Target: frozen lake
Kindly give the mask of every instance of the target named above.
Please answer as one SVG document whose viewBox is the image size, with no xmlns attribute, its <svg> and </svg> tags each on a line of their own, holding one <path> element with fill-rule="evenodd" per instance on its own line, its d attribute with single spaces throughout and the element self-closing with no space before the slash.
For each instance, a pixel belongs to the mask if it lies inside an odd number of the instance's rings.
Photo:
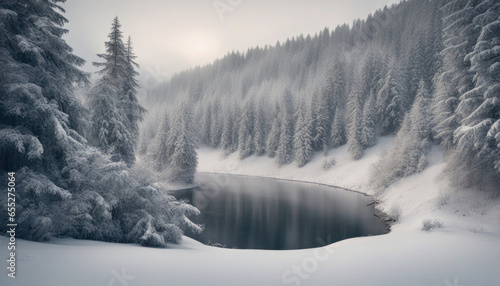
<svg viewBox="0 0 500 286">
<path fill-rule="evenodd" d="M 317 184 L 262 178 L 217 174 L 197 174 L 197 180 L 202 184 L 199 188 L 175 192 L 174 197 L 187 200 L 201 210 L 201 216 L 190 218 L 195 222 L 204 225 L 205 229 L 201 234 L 186 233 L 187 236 L 206 244 L 226 247 L 230 248 L 280 250 L 314 248 L 349 238 L 387 233 L 386 224 L 374 215 L 374 205 L 366 206 L 373 201 L 369 196 L 346 190 Z"/>
</svg>

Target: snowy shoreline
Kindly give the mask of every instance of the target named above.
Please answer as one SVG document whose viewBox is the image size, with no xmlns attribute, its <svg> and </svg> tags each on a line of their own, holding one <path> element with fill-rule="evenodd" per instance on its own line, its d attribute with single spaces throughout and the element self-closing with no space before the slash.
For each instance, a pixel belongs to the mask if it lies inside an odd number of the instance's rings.
<svg viewBox="0 0 500 286">
<path fill-rule="evenodd" d="M 312 184 L 322 186 L 330 187 L 343 190 L 345 191 L 352 192 L 369 197 L 373 197 L 374 196 L 363 192 L 350 189 L 330 184 L 317 182 L 313 181 L 295 179 L 291 179 L 279 178 L 268 176 L 258 176 L 254 175 L 236 174 L 229 173 L 213 172 L 197 172 L 197 174 L 221 175 L 228 175 L 235 176 L 252 178 L 273 179 L 285 181 L 290 182 L 294 182 Z M 185 190 L 192 189 L 193 188 L 189 188 Z"/>
<path fill-rule="evenodd" d="M 439 150 L 435 150 L 429 168 L 420 174 L 401 180 L 377 196 L 382 210 L 389 211 L 393 205 L 401 209 L 400 221 L 392 226 L 390 234 L 353 238 L 331 244 L 327 241 L 313 249 L 278 251 L 228 249 L 206 246 L 185 236 L 179 245 L 169 245 L 167 249 L 142 247 L 137 245 L 68 239 L 57 239 L 44 243 L 19 240 L 19 272 L 15 280 L 0 275 L 0 285 L 72 285 L 76 286 L 97 285 L 119 285 L 117 277 L 126 278 L 127 285 L 154 285 L 165 284 L 181 286 L 240 285 L 244 286 L 263 285 L 382 285 L 386 286 L 415 285 L 497 285 L 500 280 L 500 274 L 497 269 L 500 264 L 500 214 L 497 200 L 489 200 L 479 194 L 455 191 L 452 197 L 438 178 L 443 166 Z M 391 137 L 383 137 L 377 146 L 367 150 L 364 158 L 354 162 L 342 147 L 331 151 L 337 162 L 328 172 L 322 169 L 322 154 L 317 154 L 309 164 L 300 169 L 292 165 L 278 167 L 273 160 L 265 157 L 252 157 L 240 161 L 236 153 L 224 158 L 221 151 L 205 148 L 199 150 L 199 172 L 215 172 L 229 174 L 271 177 L 282 179 L 309 181 L 329 185 L 335 184 L 361 191 L 368 195 L 376 194 L 368 185 L 368 174 L 371 165 L 393 141 Z M 425 231 L 420 230 L 424 219 L 436 219 L 443 223 L 443 227 Z M 7 257 L 7 247 L 0 247 L 0 257 Z M 5 245 L 7 238 L 0 235 L 0 245 Z"/>
</svg>

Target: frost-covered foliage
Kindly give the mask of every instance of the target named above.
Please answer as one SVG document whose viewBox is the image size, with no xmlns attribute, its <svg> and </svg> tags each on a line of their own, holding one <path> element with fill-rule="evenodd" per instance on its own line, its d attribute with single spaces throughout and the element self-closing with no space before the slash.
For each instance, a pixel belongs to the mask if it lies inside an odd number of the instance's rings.
<svg viewBox="0 0 500 286">
<path fill-rule="evenodd" d="M 422 222 L 421 229 L 423 231 L 430 231 L 434 229 L 441 228 L 443 227 L 443 223 L 440 221 L 436 219 L 426 219 Z"/>
<path fill-rule="evenodd" d="M 376 188 L 385 188 L 397 179 L 411 175 L 422 171 L 427 167 L 428 161 L 428 155 L 431 149 L 431 116 L 429 108 L 430 106 L 430 95 L 425 86 L 425 82 L 421 80 L 419 90 L 416 101 L 409 113 L 405 117 L 401 129 L 396 136 L 394 146 L 386 153 L 381 158 L 375 165 L 372 175 L 372 181 Z"/>
<path fill-rule="evenodd" d="M 227 113 L 224 119 L 222 135 L 221 136 L 221 147 L 224 151 L 226 155 L 228 155 L 234 152 L 238 149 L 238 140 L 237 135 L 239 131 L 239 128 L 237 128 L 238 123 L 237 119 L 239 114 L 239 108 L 233 104 L 231 108 L 227 110 Z"/>
<path fill-rule="evenodd" d="M 179 242 L 184 227 L 199 228 L 188 220 L 187 216 L 198 213 L 197 209 L 165 195 L 162 189 L 152 186 L 150 181 L 141 180 L 122 163 L 112 162 L 110 158 L 89 145 L 81 135 L 88 125 L 87 111 L 73 94 L 74 84 L 87 82 L 87 75 L 77 68 L 85 62 L 74 54 L 62 37 L 66 31 L 62 27 L 66 20 L 58 11 L 62 11 L 59 0 L 41 1 L 28 0 L 24 1 L 9 1 L 0 3 L 0 177 L 6 182 L 7 172 L 16 172 L 17 237 L 36 240 L 44 240 L 59 236 L 122 242 L 133 242 L 147 245 L 164 246 L 166 242 Z M 2 213 L 7 213 L 5 196 L 0 199 Z M 103 122 L 103 133 L 109 131 Z M 6 225 L 2 224 L 0 231 L 4 232 Z M 113 123 L 112 115 L 107 127 Z M 112 93 L 113 89 L 105 91 Z"/>
<path fill-rule="evenodd" d="M 278 116 L 280 117 L 282 122 L 281 127 L 279 139 L 279 144 L 276 152 L 277 156 L 277 161 L 279 165 L 285 165 L 290 163 L 293 159 L 293 142 L 294 124 L 293 119 L 294 109 L 292 101 L 292 95 L 289 90 L 285 90 L 280 100 L 280 112 Z"/>
<path fill-rule="evenodd" d="M 124 43 L 119 21 L 117 17 L 113 20 L 111 31 L 109 35 L 109 41 L 105 43 L 106 47 L 106 53 L 97 55 L 105 61 L 101 63 L 94 63 L 94 66 L 103 68 L 98 72 L 102 76 L 89 91 L 87 95 L 92 124 L 90 131 L 90 142 L 106 153 L 110 154 L 113 161 L 123 161 L 130 166 L 135 163 L 135 151 L 139 138 L 139 129 L 138 124 L 146 110 L 139 104 L 136 96 L 138 84 L 137 80 L 138 72 L 134 69 L 140 66 L 135 61 L 136 57 L 133 51 L 132 42 L 130 36 L 126 44 Z"/>
<path fill-rule="evenodd" d="M 90 131 L 91 142 L 97 147 L 104 152 L 111 155 L 112 160 L 116 162 L 123 161 L 130 165 L 135 162 L 134 145 L 131 139 L 132 135 L 126 125 L 127 118 L 119 109 L 116 99 L 119 95 L 119 91 L 115 87 L 110 79 L 105 76 L 94 85 L 90 89 L 87 94 L 87 105 L 90 111 L 90 118 L 92 122 L 92 127 Z"/>
<path fill-rule="evenodd" d="M 255 116 L 255 124 L 254 128 L 255 130 L 254 139 L 255 155 L 260 156 L 266 154 L 266 145 L 267 125 L 268 127 L 267 119 L 265 111 L 266 110 L 265 106 L 266 102 L 262 96 L 259 100 Z"/>
<path fill-rule="evenodd" d="M 238 141 L 238 144 L 240 152 L 240 159 L 243 159 L 253 154 L 255 150 L 254 140 L 255 128 L 255 104 L 253 98 L 250 98 L 246 103 L 244 108 L 242 112 L 242 116 L 240 121 Z"/>
<path fill-rule="evenodd" d="M 308 163 L 311 160 L 313 148 L 312 147 L 311 124 L 312 124 L 310 112 L 308 112 L 306 108 L 305 102 L 303 99 L 300 104 L 299 108 L 297 112 L 297 123 L 295 127 L 294 143 L 295 157 L 296 162 L 298 167 L 301 167 Z"/>
<path fill-rule="evenodd" d="M 357 86 L 350 95 L 349 100 L 347 106 L 348 117 L 348 121 L 347 130 L 348 128 L 347 143 L 349 147 L 348 150 L 354 160 L 358 160 L 363 156 L 364 152 L 364 147 L 362 142 L 363 118 L 363 111 L 361 99 L 362 95 L 361 88 Z"/>
<path fill-rule="evenodd" d="M 453 124 L 443 125 L 439 132 L 453 138 L 453 148 L 449 157 L 447 171 L 451 176 L 453 182 L 467 187 L 476 186 L 480 188 L 498 192 L 498 185 L 500 181 L 500 50 L 500 4 L 496 1 L 483 0 L 464 3 L 458 1 L 449 14 L 448 18 L 461 19 L 447 25 L 445 29 L 450 32 L 459 33 L 462 44 L 458 43 L 458 39 L 452 37 L 444 43 L 450 57 L 458 53 L 463 62 L 455 60 L 455 68 L 451 70 L 458 88 L 458 100 L 453 101 L 456 112 L 447 116 L 454 120 Z"/>
<path fill-rule="evenodd" d="M 193 182 L 198 162 L 196 150 L 197 139 L 195 133 L 195 128 L 192 109 L 192 104 L 188 101 L 181 101 L 174 110 L 166 110 L 163 115 L 163 119 L 159 127 L 155 138 L 149 152 L 144 158 L 147 162 L 152 162 L 157 171 L 166 173 L 169 179 L 175 181 L 180 181 L 189 184 Z"/>
<path fill-rule="evenodd" d="M 330 155 L 325 157 L 323 163 L 323 168 L 324 170 L 328 170 L 332 168 L 336 163 L 336 161 L 333 155 Z"/>
<path fill-rule="evenodd" d="M 363 118 L 361 134 L 361 141 L 362 145 L 366 148 L 374 146 L 377 143 L 375 126 L 376 114 L 376 97 L 373 91 L 368 99 L 365 103 L 363 111 Z"/>
<path fill-rule="evenodd" d="M 176 116 L 176 126 L 179 130 L 178 134 L 173 133 L 171 142 L 174 142 L 170 168 L 172 173 L 172 180 L 178 181 L 182 181 L 189 184 L 193 182 L 198 162 L 196 150 L 196 139 L 194 129 L 195 131 L 191 107 L 189 102 L 183 101 L 178 109 Z"/>
<path fill-rule="evenodd" d="M 333 148 L 341 146 L 345 144 L 347 140 L 346 135 L 344 114 L 342 110 L 343 109 L 337 108 L 335 112 L 334 120 L 332 124 L 331 135 L 331 140 L 330 138 L 331 145 Z"/>
<path fill-rule="evenodd" d="M 378 119 L 381 124 L 381 134 L 391 134 L 398 131 L 404 118 L 408 104 L 408 100 L 402 74 L 401 73 L 400 68 L 396 63 L 392 63 L 381 88 L 378 93 L 377 100 L 377 106 L 379 118 Z"/>
</svg>

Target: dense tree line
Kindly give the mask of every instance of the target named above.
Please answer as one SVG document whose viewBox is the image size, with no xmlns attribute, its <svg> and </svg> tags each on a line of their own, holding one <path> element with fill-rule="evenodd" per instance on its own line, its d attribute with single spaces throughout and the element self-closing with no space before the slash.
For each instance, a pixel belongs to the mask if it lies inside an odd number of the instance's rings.
<svg viewBox="0 0 500 286">
<path fill-rule="evenodd" d="M 491 0 L 443 0 L 421 1 L 411 0 L 379 10 L 364 20 L 356 20 L 350 25 L 341 25 L 331 31 L 327 28 L 313 36 L 298 36 L 277 45 L 251 48 L 244 53 L 233 52 L 211 64 L 176 74 L 170 82 L 149 93 L 148 97 L 151 103 L 160 105 L 164 98 L 174 98 L 182 94 L 192 102 L 196 122 L 200 122 L 197 133 L 201 143 L 224 150 L 226 154 L 238 152 L 241 160 L 251 155 L 261 156 L 265 154 L 281 165 L 290 163 L 295 160 L 298 166 L 304 166 L 317 151 L 327 154 L 330 149 L 346 144 L 353 159 L 362 159 L 365 150 L 377 144 L 377 136 L 396 135 L 395 144 L 375 167 L 375 183 L 380 187 L 385 187 L 397 179 L 424 170 L 428 163 L 428 156 L 433 146 L 441 145 L 446 153 L 449 172 L 464 184 L 475 185 L 485 181 L 496 184 L 500 174 L 499 91 L 498 87 L 499 63 L 498 23 L 499 3 Z M 149 141 L 144 133 L 141 140 Z"/>
</svg>

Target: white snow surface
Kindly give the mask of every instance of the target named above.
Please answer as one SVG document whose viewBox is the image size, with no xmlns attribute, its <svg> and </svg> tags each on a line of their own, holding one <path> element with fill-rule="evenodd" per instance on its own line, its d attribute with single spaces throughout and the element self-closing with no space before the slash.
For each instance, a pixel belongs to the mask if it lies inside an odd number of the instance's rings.
<svg viewBox="0 0 500 286">
<path fill-rule="evenodd" d="M 463 190 L 450 187 L 440 175 L 444 165 L 441 151 L 436 148 L 433 152 L 431 164 L 424 172 L 399 181 L 383 192 L 376 195 L 376 199 L 380 200 L 379 208 L 389 214 L 400 213 L 399 222 L 392 226 L 392 231 L 385 235 L 350 239 L 313 249 L 282 251 L 243 250 L 225 249 L 207 246 L 185 237 L 182 243 L 166 249 L 148 248 L 130 244 L 120 244 L 68 239 L 56 239 L 46 243 L 17 240 L 17 264 L 16 279 L 8 278 L 5 267 L 0 279 L 0 285 L 113 285 L 117 286 L 152 285 L 368 285 L 439 285 L 443 286 L 476 285 L 500 285 L 500 206 L 499 199 L 479 191 Z M 291 165 L 278 167 L 273 159 L 252 156 L 240 162 L 236 153 L 226 157 L 220 151 L 204 147 L 199 149 L 199 172 L 214 172 L 279 178 L 320 183 L 338 186 L 370 194 L 376 193 L 369 185 L 369 174 L 371 166 L 392 143 L 392 137 L 382 137 L 378 145 L 368 150 L 362 160 L 353 161 L 347 153 L 347 147 L 341 147 L 331 152 L 337 164 L 327 171 L 323 169 L 323 154 L 316 154 L 312 162 L 301 168 Z M 440 221 L 443 227 L 425 231 L 421 230 L 422 222 L 427 219 Z M 7 237 L 0 236 L 0 258 L 8 260 Z"/>
</svg>

